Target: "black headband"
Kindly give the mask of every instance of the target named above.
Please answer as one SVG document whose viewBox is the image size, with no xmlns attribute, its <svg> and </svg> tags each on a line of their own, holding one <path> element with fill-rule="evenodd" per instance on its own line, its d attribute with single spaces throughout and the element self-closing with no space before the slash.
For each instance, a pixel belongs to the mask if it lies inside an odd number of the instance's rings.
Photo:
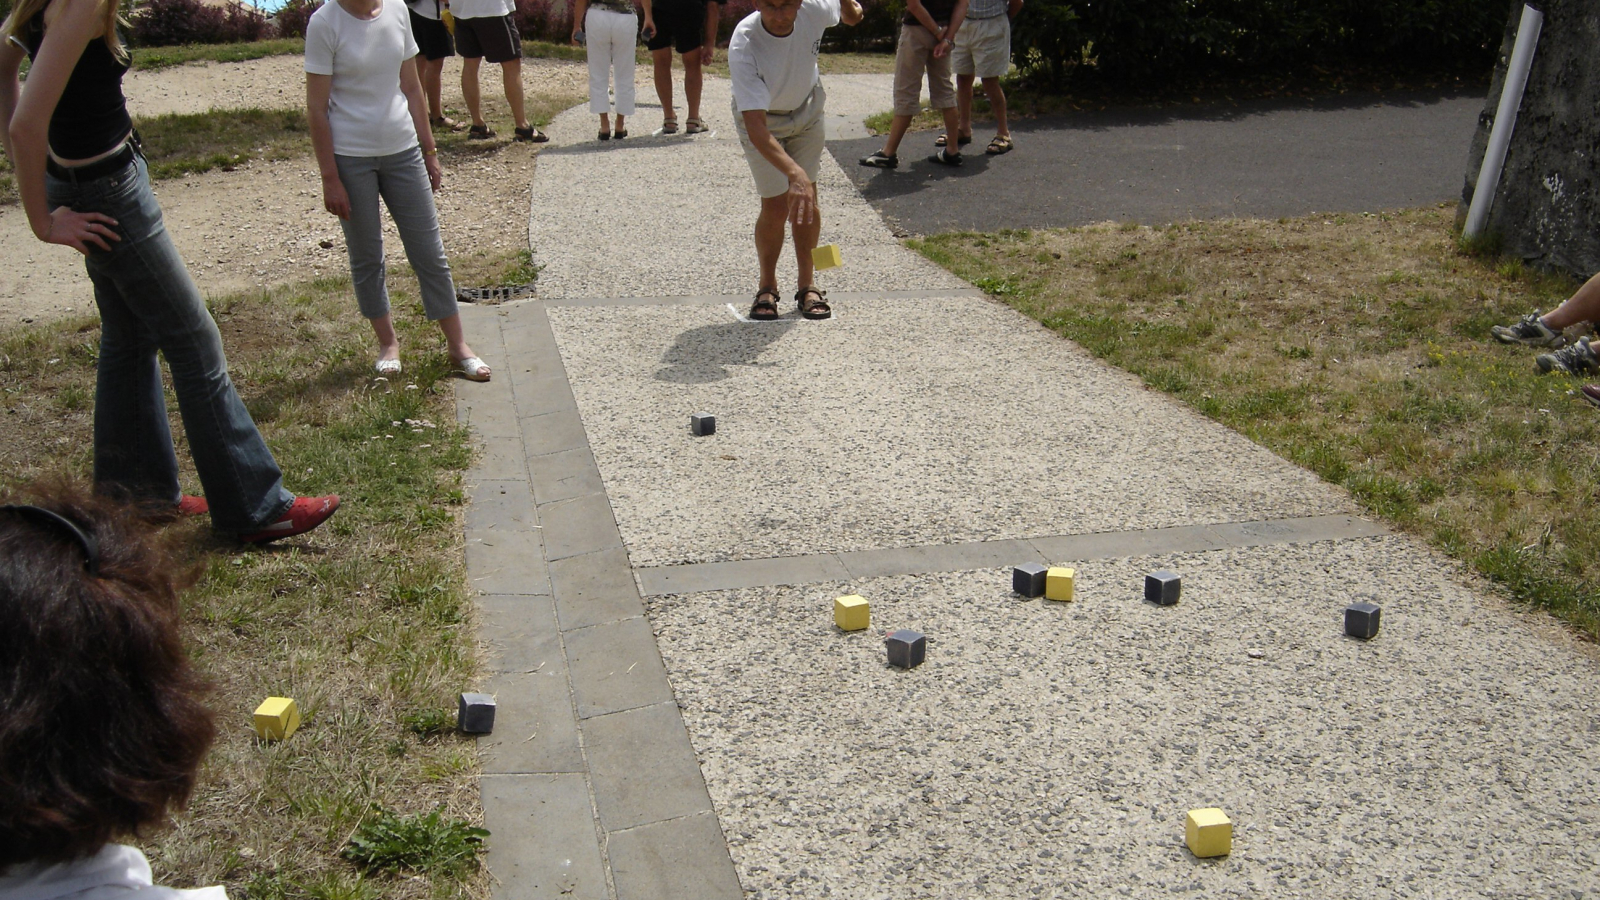
<svg viewBox="0 0 1600 900">
<path fill-rule="evenodd" d="M 67 532 L 80 544 L 85 554 L 85 568 L 90 576 L 98 578 L 99 572 L 98 544 L 94 537 L 86 532 L 77 524 L 59 513 L 41 507 L 29 505 L 2 505 L 0 512 L 12 512 L 53 525 Z"/>
</svg>

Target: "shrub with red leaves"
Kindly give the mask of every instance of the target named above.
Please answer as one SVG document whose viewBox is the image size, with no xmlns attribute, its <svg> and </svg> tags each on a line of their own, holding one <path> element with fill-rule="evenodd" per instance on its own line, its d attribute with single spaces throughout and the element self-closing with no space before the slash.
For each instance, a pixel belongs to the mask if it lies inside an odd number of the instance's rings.
<svg viewBox="0 0 1600 900">
<path fill-rule="evenodd" d="M 209 6 L 199 0 L 147 0 L 131 17 L 131 44 L 143 47 L 247 42 L 264 39 L 271 30 L 265 18 L 256 10 L 235 3 L 224 7 Z"/>
<path fill-rule="evenodd" d="M 282 38 L 304 38 L 310 17 L 323 5 L 323 0 L 289 0 L 278 12 L 275 18 L 278 36 Z"/>
<path fill-rule="evenodd" d="M 516 0 L 513 17 L 521 36 L 524 40 L 542 40 L 565 44 L 570 40 L 571 28 L 571 0 Z"/>
</svg>

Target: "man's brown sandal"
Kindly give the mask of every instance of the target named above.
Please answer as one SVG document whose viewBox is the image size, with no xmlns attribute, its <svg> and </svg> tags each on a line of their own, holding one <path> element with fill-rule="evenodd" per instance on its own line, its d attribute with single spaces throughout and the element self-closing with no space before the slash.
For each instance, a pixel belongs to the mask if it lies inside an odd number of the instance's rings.
<svg viewBox="0 0 1600 900">
<path fill-rule="evenodd" d="M 749 319 L 760 321 L 770 321 L 778 318 L 778 303 L 780 296 L 774 288 L 763 287 L 758 292 L 749 312 Z"/>
<path fill-rule="evenodd" d="M 704 133 L 709 130 L 704 121 L 698 118 L 687 118 L 685 125 L 685 133 L 690 135 Z"/>
<path fill-rule="evenodd" d="M 801 314 L 804 318 L 816 320 L 827 319 L 831 317 L 831 308 L 826 301 L 826 293 L 814 287 L 801 288 L 796 294 L 794 298 L 799 305 Z"/>
<path fill-rule="evenodd" d="M 463 130 L 468 126 L 446 116 L 439 116 L 430 118 L 430 125 L 432 128 L 444 130 L 451 132 L 458 132 Z"/>
<path fill-rule="evenodd" d="M 660 134 L 665 135 L 670 135 L 677 134 L 679 130 L 678 120 L 674 117 L 664 119 L 661 127 Z"/>
<path fill-rule="evenodd" d="M 1013 147 L 1012 139 L 1008 136 L 997 135 L 989 143 L 985 152 L 989 155 L 1001 155 L 1010 151 Z"/>
<path fill-rule="evenodd" d="M 491 128 L 486 125 L 472 125 L 468 132 L 469 139 L 489 139 L 496 137 L 496 132 Z"/>
<path fill-rule="evenodd" d="M 972 143 L 974 138 L 971 134 L 958 137 L 958 146 L 965 146 Z M 935 141 L 935 147 L 946 147 L 948 139 L 947 134 L 940 134 Z"/>
<path fill-rule="evenodd" d="M 526 142 L 543 143 L 549 140 L 548 136 L 532 126 L 514 128 L 514 140 L 518 142 Z"/>
</svg>

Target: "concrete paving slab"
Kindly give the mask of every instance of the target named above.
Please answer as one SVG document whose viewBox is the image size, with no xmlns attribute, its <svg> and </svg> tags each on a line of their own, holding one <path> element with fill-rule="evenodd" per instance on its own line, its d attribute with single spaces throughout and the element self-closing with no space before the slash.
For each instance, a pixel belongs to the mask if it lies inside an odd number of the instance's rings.
<svg viewBox="0 0 1600 900">
<path fill-rule="evenodd" d="M 1088 355 L 1016 313 L 986 300 L 955 298 L 933 301 L 857 301 L 836 306 L 835 321 L 743 325 L 729 311 L 698 307 L 552 308 L 548 311 L 618 524 L 636 567 L 918 546 L 1355 512 L 1349 498 L 1310 474 Z M 685 425 L 694 410 L 718 415 L 717 435 L 693 439 Z"/>
<path fill-rule="evenodd" d="M 459 424 L 472 427 L 482 439 L 503 439 L 516 437 L 519 432 L 518 415 L 513 401 L 505 398 L 478 395 L 458 396 L 457 409 L 457 420 Z"/>
<path fill-rule="evenodd" d="M 525 672 L 496 674 L 485 683 L 486 690 L 496 696 L 496 714 L 494 732 L 478 737 L 483 772 L 487 775 L 542 773 L 584 773 L 586 768 L 565 667 L 557 645 L 557 653 L 543 661 L 543 665 Z"/>
<path fill-rule="evenodd" d="M 540 509 L 540 516 L 545 528 L 545 558 L 551 561 L 613 549 L 621 546 L 609 503 L 605 494 L 592 494 L 583 497 L 547 504 Z"/>
<path fill-rule="evenodd" d="M 733 871 L 723 836 L 714 814 L 708 812 L 617 832 L 608 836 L 607 853 L 612 867 L 618 900 L 743 900 L 744 893 Z"/>
<path fill-rule="evenodd" d="M 541 456 L 531 467 L 531 485 L 536 503 L 541 505 L 575 498 L 590 494 L 604 493 L 605 488 L 592 454 L 586 447 Z"/>
<path fill-rule="evenodd" d="M 772 559 L 762 559 L 644 568 L 637 570 L 641 592 L 646 595 L 665 595 L 758 586 L 804 584 L 825 581 L 849 579 L 850 573 L 838 555 L 826 554 Z"/>
<path fill-rule="evenodd" d="M 551 590 L 539 534 L 526 531 L 486 530 L 466 532 L 466 556 L 470 582 L 473 588 L 485 594 L 550 594 Z"/>
<path fill-rule="evenodd" d="M 595 798 L 602 826 L 610 832 L 712 811 L 703 779 L 676 704 L 670 702 L 586 720 L 583 727 Z"/>
<path fill-rule="evenodd" d="M 928 662 L 911 672 L 888 668 L 879 635 L 836 633 L 829 606 L 843 583 L 650 599 L 661 649 L 748 897 L 838 897 L 1233 896 L 1554 896 L 1600 889 L 1600 706 L 1592 696 L 1600 658 L 1544 617 L 1511 610 L 1459 577 L 1451 562 L 1403 537 L 1386 537 L 1082 562 L 1074 603 L 1024 601 L 1011 594 L 1008 569 L 856 581 L 848 585 L 874 602 L 874 628 L 913 627 L 929 635 Z M 1182 845 L 1186 809 L 1220 805 L 1236 823 L 1233 855 L 1199 864 Z M 1356 598 L 1384 605 L 1383 631 L 1369 643 L 1342 635 L 1342 608 Z M 1144 573 L 1169 568 L 1185 578 L 1182 603 L 1160 608 L 1141 599 Z"/>
<path fill-rule="evenodd" d="M 534 507 L 534 500 L 527 477 L 511 479 L 490 479 L 481 476 L 477 479 L 469 482 L 466 488 L 470 501 L 466 511 L 466 528 L 470 531 L 527 531 L 539 524 Z"/>
<path fill-rule="evenodd" d="M 644 615 L 644 607 L 624 550 L 617 548 L 597 553 L 565 558 L 550 564 L 550 573 L 556 596 L 557 612 L 561 630 L 567 631 Z"/>
<path fill-rule="evenodd" d="M 640 616 L 566 632 L 564 637 L 577 715 L 582 719 L 668 702 L 673 699 L 648 620 Z"/>
<path fill-rule="evenodd" d="M 486 776 L 480 780 L 486 819 L 501 824 L 489 838 L 488 866 L 496 886 L 493 896 L 507 900 L 611 900 L 604 865 L 601 859 L 588 787 L 583 775 L 573 774 Z"/>
<path fill-rule="evenodd" d="M 530 458 L 589 446 L 582 419 L 575 408 L 557 412 L 523 418 L 519 422 L 523 446 Z"/>
<path fill-rule="evenodd" d="M 574 401 L 565 375 L 531 375 L 525 370 L 521 372 L 513 371 L 512 378 L 520 416 L 531 417 L 574 408 Z"/>
<path fill-rule="evenodd" d="M 910 572 L 958 571 L 1034 562 L 1045 562 L 1045 558 L 1030 542 L 1023 540 L 1003 540 L 938 546 L 859 551 L 838 554 L 840 559 L 853 578 L 865 578 Z"/>
<path fill-rule="evenodd" d="M 485 595 L 478 598 L 479 620 L 479 642 L 483 649 L 482 658 L 489 671 L 499 673 L 523 673 L 542 671 L 542 667 L 553 663 L 564 666 L 564 654 L 558 632 L 555 599 L 548 595 Z"/>
</svg>

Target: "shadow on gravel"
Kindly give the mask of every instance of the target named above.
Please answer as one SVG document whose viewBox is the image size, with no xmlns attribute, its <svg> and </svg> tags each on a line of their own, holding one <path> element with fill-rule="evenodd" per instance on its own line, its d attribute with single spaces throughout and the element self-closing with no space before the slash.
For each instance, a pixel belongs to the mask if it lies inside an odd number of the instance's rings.
<svg viewBox="0 0 1600 900">
<path fill-rule="evenodd" d="M 759 356 L 797 324 L 797 320 L 785 318 L 773 322 L 751 323 L 734 322 L 699 327 L 681 333 L 662 356 L 663 367 L 653 375 L 657 381 L 685 384 L 705 384 L 730 378 L 729 366 L 760 366 Z"/>
</svg>

